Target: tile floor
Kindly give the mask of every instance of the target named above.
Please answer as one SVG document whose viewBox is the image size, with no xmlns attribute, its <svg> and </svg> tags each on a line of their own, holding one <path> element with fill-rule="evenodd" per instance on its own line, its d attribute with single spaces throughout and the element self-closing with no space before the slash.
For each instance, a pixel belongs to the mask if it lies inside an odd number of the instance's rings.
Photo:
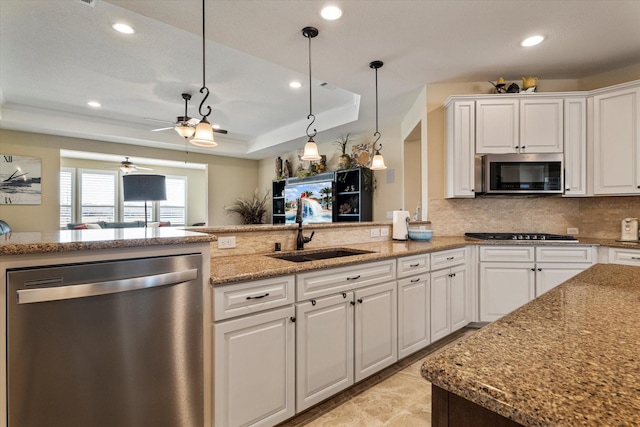
<svg viewBox="0 0 640 427">
<path fill-rule="evenodd" d="M 428 382 L 421 377 L 420 370 L 423 358 L 440 350 L 455 341 L 462 339 L 476 331 L 477 327 L 467 327 L 451 335 L 404 359 L 392 366 L 299 415 L 279 425 L 278 427 L 331 427 L 340 426 L 351 427 L 364 426 L 368 427 L 385 426 L 393 427 L 430 426 L 431 420 L 431 388 Z"/>
</svg>

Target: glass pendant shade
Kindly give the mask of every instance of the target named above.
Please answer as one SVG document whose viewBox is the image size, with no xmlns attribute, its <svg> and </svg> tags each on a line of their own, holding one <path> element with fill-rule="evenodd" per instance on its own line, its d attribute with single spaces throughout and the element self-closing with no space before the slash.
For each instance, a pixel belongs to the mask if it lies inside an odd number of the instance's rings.
<svg viewBox="0 0 640 427">
<path fill-rule="evenodd" d="M 193 136 L 195 132 L 195 128 L 192 126 L 186 125 L 182 124 L 184 125 L 179 125 L 174 127 L 174 129 L 178 134 L 184 138 L 189 138 Z"/>
<path fill-rule="evenodd" d="M 194 137 L 190 141 L 191 144 L 202 147 L 216 147 L 218 144 L 214 141 L 213 130 L 211 125 L 205 117 L 196 127 Z"/>
<path fill-rule="evenodd" d="M 307 161 L 316 161 L 322 158 L 319 154 L 318 148 L 316 143 L 314 141 L 312 137 L 305 145 L 303 153 L 300 159 Z"/>
<path fill-rule="evenodd" d="M 381 155 L 379 151 L 376 151 L 376 152 L 372 160 L 372 162 L 370 168 L 372 170 L 382 170 L 387 168 L 384 162 L 383 156 Z"/>
</svg>

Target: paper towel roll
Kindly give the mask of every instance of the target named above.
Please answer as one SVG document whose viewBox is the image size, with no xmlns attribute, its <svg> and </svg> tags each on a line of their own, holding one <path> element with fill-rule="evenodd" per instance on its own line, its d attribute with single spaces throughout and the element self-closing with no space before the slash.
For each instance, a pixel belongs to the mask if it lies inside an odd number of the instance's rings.
<svg viewBox="0 0 640 427">
<path fill-rule="evenodd" d="M 392 238 L 395 240 L 408 240 L 408 223 L 410 219 L 410 213 L 407 211 L 393 211 L 392 222 Z"/>
</svg>

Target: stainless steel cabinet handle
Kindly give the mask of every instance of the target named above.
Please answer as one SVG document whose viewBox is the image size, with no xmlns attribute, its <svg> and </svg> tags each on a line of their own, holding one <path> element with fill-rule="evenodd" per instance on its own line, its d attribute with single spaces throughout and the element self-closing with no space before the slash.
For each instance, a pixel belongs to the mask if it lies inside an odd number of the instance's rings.
<svg viewBox="0 0 640 427">
<path fill-rule="evenodd" d="M 181 271 L 119 280 L 73 285 L 44 288 L 19 290 L 17 292 L 17 298 L 18 304 L 24 304 L 96 296 L 137 290 L 147 288 L 176 284 L 196 279 L 198 275 L 197 269 L 192 269 Z"/>
<path fill-rule="evenodd" d="M 251 296 L 247 296 L 246 298 L 247 300 L 256 299 L 261 299 L 265 297 L 269 296 L 269 293 L 265 293 L 264 295 L 256 296 L 255 297 Z"/>
</svg>

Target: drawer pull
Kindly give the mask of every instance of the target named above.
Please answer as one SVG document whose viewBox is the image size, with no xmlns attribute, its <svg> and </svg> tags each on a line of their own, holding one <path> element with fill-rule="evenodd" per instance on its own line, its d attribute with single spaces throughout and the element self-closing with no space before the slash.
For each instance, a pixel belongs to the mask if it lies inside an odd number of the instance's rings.
<svg viewBox="0 0 640 427">
<path fill-rule="evenodd" d="M 350 301 L 350 303 L 353 307 L 355 304 L 355 302 L 354 301 Z"/>
<path fill-rule="evenodd" d="M 358 276 L 348 277 L 347 276 L 346 280 L 356 280 L 360 278 L 362 276 L 360 275 L 356 275 Z"/>
<path fill-rule="evenodd" d="M 265 297 L 269 296 L 269 293 L 265 293 L 264 295 L 254 296 L 256 297 L 251 296 L 247 296 L 246 298 L 247 300 L 256 299 L 261 299 Z"/>
<path fill-rule="evenodd" d="M 347 296 L 347 295 L 344 291 L 342 294 L 343 298 L 346 298 Z"/>
<path fill-rule="evenodd" d="M 296 319 L 295 317 L 290 317 L 290 321 L 293 323 L 295 323 Z"/>
<path fill-rule="evenodd" d="M 634 260 L 640 260 L 640 257 L 636 257 L 632 256 L 631 259 Z"/>
<path fill-rule="evenodd" d="M 315 299 L 312 299 L 311 302 L 312 306 L 315 306 L 317 303 Z"/>
<path fill-rule="evenodd" d="M 421 281 L 420 280 L 420 278 L 416 278 L 414 279 L 413 279 L 409 282 L 414 283 Z"/>
<path fill-rule="evenodd" d="M 451 257 L 447 257 L 446 260 L 449 261 L 454 259 L 456 257 L 452 256 Z"/>
<path fill-rule="evenodd" d="M 361 299 L 356 300 L 358 301 L 358 303 L 362 304 L 363 302 L 363 300 Z"/>
<path fill-rule="evenodd" d="M 415 264 L 411 264 L 410 267 L 412 268 L 417 267 L 421 264 L 417 263 Z"/>
</svg>

